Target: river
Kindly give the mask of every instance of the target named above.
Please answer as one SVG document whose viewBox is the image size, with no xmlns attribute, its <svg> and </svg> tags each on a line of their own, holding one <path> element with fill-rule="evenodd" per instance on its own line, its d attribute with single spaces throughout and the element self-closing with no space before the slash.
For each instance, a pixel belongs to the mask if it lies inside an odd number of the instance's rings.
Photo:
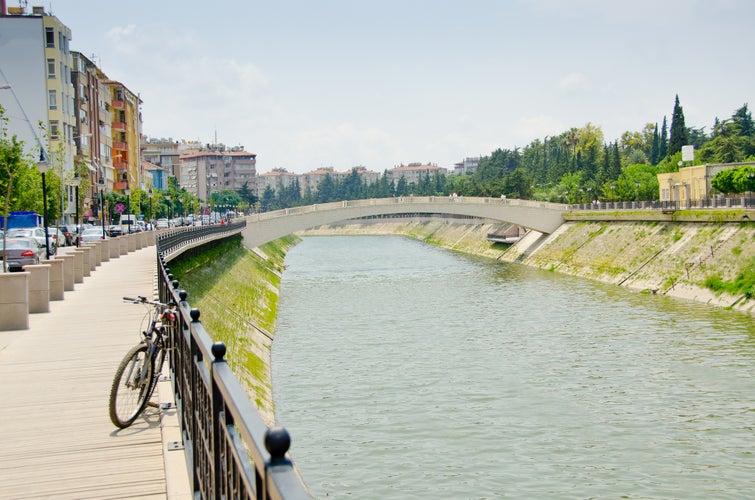
<svg viewBox="0 0 755 500">
<path fill-rule="evenodd" d="M 292 434 L 291 454 L 316 498 L 750 498 L 755 488 L 755 320 L 750 316 L 510 264 L 462 255 L 402 237 L 341 236 L 307 238 L 288 253 L 282 282 L 272 364 L 276 417 Z"/>
</svg>

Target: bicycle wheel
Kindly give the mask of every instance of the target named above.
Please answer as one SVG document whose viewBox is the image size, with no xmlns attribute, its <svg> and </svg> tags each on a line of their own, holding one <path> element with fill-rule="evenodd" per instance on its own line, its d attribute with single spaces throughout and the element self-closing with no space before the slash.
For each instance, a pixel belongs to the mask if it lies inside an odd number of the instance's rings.
<svg viewBox="0 0 755 500">
<path fill-rule="evenodd" d="M 119 365 L 115 375 L 111 389 L 109 403 L 109 410 L 110 418 L 114 425 L 120 428 L 125 428 L 131 425 L 143 410 L 151 393 L 153 378 L 153 367 L 148 356 L 148 346 L 143 343 L 136 346 L 129 351 Z"/>
</svg>

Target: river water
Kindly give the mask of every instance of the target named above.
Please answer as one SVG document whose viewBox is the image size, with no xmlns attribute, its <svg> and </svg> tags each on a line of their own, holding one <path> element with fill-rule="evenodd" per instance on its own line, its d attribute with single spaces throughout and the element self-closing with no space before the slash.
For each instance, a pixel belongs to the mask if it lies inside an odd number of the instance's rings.
<svg viewBox="0 0 755 500">
<path fill-rule="evenodd" d="M 751 498 L 755 493 L 755 320 L 741 314 L 508 264 L 462 255 L 402 237 L 309 237 L 289 252 L 283 277 L 272 363 L 276 417 L 292 433 L 292 456 L 316 498 Z"/>
</svg>

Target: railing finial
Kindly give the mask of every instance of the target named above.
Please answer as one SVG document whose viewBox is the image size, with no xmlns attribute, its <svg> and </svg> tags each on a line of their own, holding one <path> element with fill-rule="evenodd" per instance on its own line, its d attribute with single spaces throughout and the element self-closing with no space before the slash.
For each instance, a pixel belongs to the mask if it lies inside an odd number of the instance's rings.
<svg viewBox="0 0 755 500">
<path fill-rule="evenodd" d="M 199 309 L 195 308 L 192 308 L 190 311 L 190 318 L 191 316 L 193 322 L 195 322 L 199 321 L 200 313 Z"/>
<path fill-rule="evenodd" d="M 226 345 L 222 342 L 215 342 L 211 347 L 211 351 L 216 361 L 222 361 L 226 353 Z M 192 309 L 195 310 L 197 309 Z"/>
<path fill-rule="evenodd" d="M 270 462 L 273 463 L 279 462 L 285 459 L 285 455 L 289 449 L 291 442 L 290 436 L 288 432 L 284 427 L 276 426 L 267 429 L 264 439 L 265 447 L 271 456 Z"/>
</svg>

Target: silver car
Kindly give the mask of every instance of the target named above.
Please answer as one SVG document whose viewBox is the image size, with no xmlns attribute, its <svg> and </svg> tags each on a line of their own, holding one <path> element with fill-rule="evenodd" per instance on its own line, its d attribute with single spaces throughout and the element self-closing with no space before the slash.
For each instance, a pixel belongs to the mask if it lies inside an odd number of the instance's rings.
<svg viewBox="0 0 755 500">
<path fill-rule="evenodd" d="M 6 271 L 22 271 L 24 266 L 29 265 L 39 264 L 45 256 L 44 247 L 44 243 L 40 246 L 33 238 L 20 238 L 6 237 L 5 241 L 6 247 L 3 253 L 3 240 L 0 238 L 0 260 L 4 252 L 7 260 L 3 263 Z"/>
<path fill-rule="evenodd" d="M 16 228 L 8 229 L 7 233 L 7 237 L 20 238 L 33 238 L 44 249 L 46 239 L 44 228 L 38 227 L 33 227 L 31 228 Z M 57 237 L 55 233 L 51 229 L 53 228 L 48 228 L 49 254 L 54 255 L 57 251 L 57 247 L 56 243 Z"/>
</svg>

